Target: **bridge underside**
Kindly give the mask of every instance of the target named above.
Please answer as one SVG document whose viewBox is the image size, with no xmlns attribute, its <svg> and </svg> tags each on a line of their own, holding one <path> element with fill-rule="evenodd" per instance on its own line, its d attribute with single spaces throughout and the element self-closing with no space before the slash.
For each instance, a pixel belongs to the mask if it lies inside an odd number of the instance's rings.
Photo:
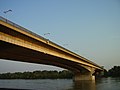
<svg viewBox="0 0 120 90">
<path fill-rule="evenodd" d="M 95 70 L 102 70 L 101 67 L 100 67 L 94 63 L 72 52 L 46 39 L 42 39 L 42 37 L 35 36 L 37 35 L 35 34 L 31 34 L 32 32 L 24 30 L 23 30 L 20 28 L 14 26 L 2 21 L 0 21 L 0 59 L 3 59 L 12 60 L 26 62 L 42 64 L 51 65 L 61 67 L 70 70 L 75 73 L 74 81 L 75 80 L 94 80 L 93 74 L 97 71 Z"/>
<path fill-rule="evenodd" d="M 0 59 L 5 59 L 18 61 L 27 62 L 34 63 L 43 64 L 56 66 L 70 70 L 75 73 L 75 78 L 73 79 L 78 80 L 90 80 L 88 79 L 92 80 L 93 76 L 92 78 L 92 73 L 85 68 L 81 65 L 71 61 L 67 60 L 64 59 L 59 57 L 53 56 L 40 52 L 35 51 L 31 49 L 29 49 L 19 46 L 6 42 L 2 41 L 0 41 Z"/>
</svg>

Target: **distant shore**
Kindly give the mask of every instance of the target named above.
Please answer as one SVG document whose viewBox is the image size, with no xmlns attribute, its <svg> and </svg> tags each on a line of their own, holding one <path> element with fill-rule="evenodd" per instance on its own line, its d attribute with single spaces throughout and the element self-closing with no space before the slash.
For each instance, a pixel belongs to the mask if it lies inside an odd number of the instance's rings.
<svg viewBox="0 0 120 90">
<path fill-rule="evenodd" d="M 26 72 L 22 72 L 8 73 L 4 73 L 0 74 L 0 79 L 71 79 L 73 77 L 73 73 L 72 72 L 67 70 L 59 71 L 51 71 L 43 70 L 45 71 L 40 71 Z"/>
<path fill-rule="evenodd" d="M 58 71 L 49 71 L 46 70 L 42 71 L 38 71 L 28 72 L 30 71 L 26 72 L 17 72 L 13 73 L 7 72 L 9 73 L 4 73 L 0 74 L 0 79 L 72 79 L 74 75 L 74 73 L 72 73 L 72 72 L 68 70 Z M 107 71 L 108 70 L 104 70 L 104 75 L 102 75 L 102 77 L 120 77 L 120 66 L 114 66 L 114 67 Z M 99 73 L 98 76 L 99 77 Z M 101 78 L 101 74 L 100 76 Z M 96 76 L 97 78 L 97 75 Z"/>
<path fill-rule="evenodd" d="M 8 88 L 0 88 L 0 90 L 29 90 L 27 89 L 20 89 Z"/>
</svg>

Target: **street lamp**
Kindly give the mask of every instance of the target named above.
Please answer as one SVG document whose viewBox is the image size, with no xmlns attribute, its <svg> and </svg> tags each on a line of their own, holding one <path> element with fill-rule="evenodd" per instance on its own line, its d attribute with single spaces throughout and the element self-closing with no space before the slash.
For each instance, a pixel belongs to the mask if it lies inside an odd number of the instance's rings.
<svg viewBox="0 0 120 90">
<path fill-rule="evenodd" d="M 49 33 L 44 33 L 44 36 L 49 35 L 51 34 Z M 49 44 L 49 39 L 46 39 L 47 44 Z"/>
<path fill-rule="evenodd" d="M 78 53 L 80 51 L 76 49 L 77 50 L 73 50 Z"/>
<path fill-rule="evenodd" d="M 6 14 L 6 23 L 7 21 L 7 13 L 12 12 L 12 10 L 10 9 L 5 11 L 2 13 Z"/>
<path fill-rule="evenodd" d="M 9 12 L 13 12 L 12 11 L 10 8 L 9 10 L 2 12 L 6 14 Z"/>
<path fill-rule="evenodd" d="M 63 46 L 68 46 L 68 44 L 63 44 Z"/>
<path fill-rule="evenodd" d="M 50 33 L 46 33 L 43 35 L 50 35 Z"/>
</svg>

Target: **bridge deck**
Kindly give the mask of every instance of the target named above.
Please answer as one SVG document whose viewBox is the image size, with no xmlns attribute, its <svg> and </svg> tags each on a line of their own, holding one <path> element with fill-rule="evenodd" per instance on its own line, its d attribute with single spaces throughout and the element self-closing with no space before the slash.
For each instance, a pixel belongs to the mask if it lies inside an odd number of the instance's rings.
<svg viewBox="0 0 120 90">
<path fill-rule="evenodd" d="M 79 58 L 85 62 L 89 63 L 102 69 L 103 68 L 93 62 L 75 53 L 63 47 L 62 47 L 55 43 L 43 37 L 32 32 L 25 28 L 10 21 L 0 16 L 0 22 L 1 20 L 0 25 L 2 21 L 3 22 L 4 22 L 19 29 L 18 33 L 19 32 L 22 33 L 33 38 L 34 39 L 35 39 L 49 45 L 55 48 L 65 52 L 74 56 L 78 58 Z"/>
</svg>

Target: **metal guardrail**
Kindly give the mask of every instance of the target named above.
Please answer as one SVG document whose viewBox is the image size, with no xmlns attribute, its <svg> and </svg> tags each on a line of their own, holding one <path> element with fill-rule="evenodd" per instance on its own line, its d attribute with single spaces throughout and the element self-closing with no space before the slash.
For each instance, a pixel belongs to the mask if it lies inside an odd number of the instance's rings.
<svg viewBox="0 0 120 90">
<path fill-rule="evenodd" d="M 48 42 L 51 43 L 57 46 L 70 52 L 78 56 L 76 53 L 72 52 L 71 51 L 66 49 L 66 48 L 60 46 L 45 38 L 41 36 L 36 34 L 29 30 L 17 24 L 16 24 L 9 20 L 0 16 L 0 20 L 1 20 L 17 28 L 18 28 L 23 31 L 33 35 L 34 36 L 35 36 L 42 39 L 46 41 L 50 41 Z"/>
<path fill-rule="evenodd" d="M 0 16 L 0 20 L 1 20 L 15 27 L 20 29 L 21 30 L 30 34 L 43 40 L 48 41 L 50 42 L 48 43 L 51 43 L 57 46 L 70 52 L 75 54 L 75 53 L 68 50 L 67 49 L 60 46 L 45 38 L 41 36 L 36 34 L 29 30 L 19 25 L 14 23 L 11 21 L 7 19 L 2 17 L 3 16 Z M 77 54 L 76 53 L 76 55 L 77 55 Z"/>
<path fill-rule="evenodd" d="M 62 49 L 63 49 L 78 57 L 83 59 L 85 61 L 89 63 L 94 64 L 94 65 L 99 67 L 101 68 L 103 67 L 101 67 L 95 63 L 89 60 L 88 60 L 85 58 L 67 49 L 61 46 L 56 44 L 57 43 L 54 43 L 51 41 L 35 33 L 34 33 L 31 31 L 19 25 L 14 23 L 11 21 L 7 19 L 2 17 L 3 16 L 0 16 L 0 20 L 1 20 L 17 28 L 19 28 L 19 29 L 32 35 L 42 39 L 42 40 L 49 41 L 49 43 L 50 43 L 59 47 Z"/>
<path fill-rule="evenodd" d="M 19 25 L 14 23 L 11 21 L 0 16 L 0 20 L 1 20 L 11 25 L 20 29 L 21 30 L 31 34 L 34 36 L 39 37 L 37 38 L 42 38 L 43 40 L 47 40 L 41 36 L 38 35 L 34 33 L 23 27 Z"/>
</svg>

